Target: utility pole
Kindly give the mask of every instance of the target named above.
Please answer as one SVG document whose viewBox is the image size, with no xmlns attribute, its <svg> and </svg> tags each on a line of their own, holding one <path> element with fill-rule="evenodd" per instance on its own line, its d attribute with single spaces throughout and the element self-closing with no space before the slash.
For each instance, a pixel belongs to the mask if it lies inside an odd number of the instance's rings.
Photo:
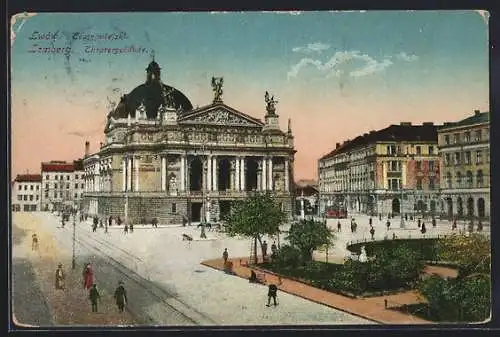
<svg viewBox="0 0 500 337">
<path fill-rule="evenodd" d="M 76 214 L 74 211 L 73 218 L 73 235 L 72 252 L 72 269 L 75 269 L 76 265 L 75 256 L 75 241 L 76 223 Z"/>
</svg>

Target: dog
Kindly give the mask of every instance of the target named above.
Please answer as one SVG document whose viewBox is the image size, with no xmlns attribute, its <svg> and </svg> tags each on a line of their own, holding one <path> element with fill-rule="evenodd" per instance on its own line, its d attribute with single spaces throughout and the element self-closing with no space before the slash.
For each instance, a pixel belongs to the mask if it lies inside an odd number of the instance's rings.
<svg viewBox="0 0 500 337">
<path fill-rule="evenodd" d="M 182 234 L 183 239 L 182 239 L 183 241 L 187 240 L 188 241 L 192 241 L 193 239 L 191 236 L 184 233 L 185 234 Z"/>
</svg>

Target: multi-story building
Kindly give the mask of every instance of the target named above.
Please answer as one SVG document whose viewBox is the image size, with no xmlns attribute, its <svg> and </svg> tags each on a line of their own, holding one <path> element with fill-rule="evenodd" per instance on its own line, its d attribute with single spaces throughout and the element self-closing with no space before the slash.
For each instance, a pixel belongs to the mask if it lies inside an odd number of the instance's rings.
<svg viewBox="0 0 500 337">
<path fill-rule="evenodd" d="M 41 166 L 42 184 L 41 202 L 42 210 L 47 211 L 54 211 L 61 210 L 63 206 L 78 207 L 81 201 L 85 187 L 84 182 L 83 160 L 77 160 L 73 162 L 59 161 L 42 162 Z"/>
<path fill-rule="evenodd" d="M 212 78 L 213 102 L 195 109 L 189 99 L 180 91 L 164 83 L 161 77 L 159 65 L 153 60 L 146 69 L 146 79 L 128 94 L 123 96 L 118 104 L 108 114 L 104 131 L 105 139 L 97 153 L 89 154 L 87 143 L 84 161 L 86 186 L 84 211 L 90 214 L 118 216 L 140 223 L 156 218 L 162 223 L 181 223 L 183 216 L 194 222 L 217 220 L 229 213 L 234 201 L 241 200 L 256 191 L 271 191 L 284 210 L 291 216 L 293 200 L 293 161 L 295 152 L 290 123 L 287 131 L 281 131 L 275 106 L 277 102 L 266 92 L 263 107 L 264 122 L 224 104 L 223 99 L 222 78 Z"/>
<path fill-rule="evenodd" d="M 22 175 L 17 175 L 12 185 L 12 211 L 41 211 L 41 198 L 40 200 L 41 192 L 41 186 L 42 180 L 41 175 L 37 174 L 20 174 Z"/>
<path fill-rule="evenodd" d="M 458 122 L 448 123 L 438 130 L 438 138 L 442 169 L 441 190 L 444 212 L 448 217 L 469 218 L 489 218 L 490 214 L 490 162 L 489 129 L 489 112 L 481 112 L 477 109 L 473 115 Z"/>
<path fill-rule="evenodd" d="M 438 213 L 439 173 L 440 165 L 437 142 L 437 127 L 432 123 L 424 123 L 420 125 L 413 125 L 407 122 L 403 122 L 399 125 L 393 125 L 378 131 L 371 131 L 341 144 L 337 143 L 335 149 L 318 160 L 318 168 L 320 199 L 320 214 L 324 214 L 326 208 L 341 208 L 346 209 L 350 212 L 358 212 L 374 214 L 397 214 Z"/>
</svg>

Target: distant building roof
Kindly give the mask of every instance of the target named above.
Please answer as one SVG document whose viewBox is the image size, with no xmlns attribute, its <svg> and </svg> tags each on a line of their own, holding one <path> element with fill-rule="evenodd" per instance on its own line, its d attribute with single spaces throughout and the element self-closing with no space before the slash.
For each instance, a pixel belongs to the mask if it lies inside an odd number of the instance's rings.
<svg viewBox="0 0 500 337">
<path fill-rule="evenodd" d="M 317 187 L 318 183 L 316 180 L 308 179 L 302 179 L 295 182 L 295 183 L 297 187 L 306 187 L 308 186 Z"/>
<path fill-rule="evenodd" d="M 437 142 L 437 132 L 438 126 L 431 123 L 424 123 L 421 125 L 411 125 L 411 123 L 402 122 L 400 125 L 393 125 L 377 131 L 372 131 L 359 136 L 351 140 L 346 141 L 342 144 L 338 143 L 335 149 L 319 159 L 325 159 L 330 157 L 362 146 L 379 142 L 399 142 L 406 141 L 410 142 L 414 141 L 431 142 Z"/>
<path fill-rule="evenodd" d="M 41 164 L 41 171 L 44 172 L 73 172 L 74 170 L 74 165 L 73 163 L 69 163 L 62 161 L 52 161 L 50 162 L 46 162 Z"/>
<path fill-rule="evenodd" d="M 473 125 L 475 124 L 488 123 L 489 121 L 489 112 L 480 112 L 479 110 L 475 110 L 473 115 L 466 118 L 457 122 L 446 123 L 439 129 L 442 130 L 449 128 L 453 128 L 457 127 Z"/>
<path fill-rule="evenodd" d="M 42 176 L 39 174 L 18 174 L 14 180 L 16 182 L 41 182 L 42 180 Z"/>
<path fill-rule="evenodd" d="M 73 160 L 74 171 L 84 171 L 83 159 L 79 159 L 74 161 Z"/>
</svg>

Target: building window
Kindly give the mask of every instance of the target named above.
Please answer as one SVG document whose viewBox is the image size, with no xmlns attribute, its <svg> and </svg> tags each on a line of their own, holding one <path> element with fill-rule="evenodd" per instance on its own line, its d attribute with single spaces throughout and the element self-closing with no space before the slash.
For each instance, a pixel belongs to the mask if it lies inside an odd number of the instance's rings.
<svg viewBox="0 0 500 337">
<path fill-rule="evenodd" d="M 468 151 L 466 152 L 465 153 L 465 163 L 467 164 L 471 164 L 471 153 L 472 152 Z"/>
<path fill-rule="evenodd" d="M 49 199 L 47 198 L 49 198 L 49 193 L 47 192 L 45 192 L 45 198 Z"/>
<path fill-rule="evenodd" d="M 68 182 L 66 185 L 66 189 L 69 189 L 70 188 L 70 184 Z"/>
<path fill-rule="evenodd" d="M 446 184 L 448 188 L 451 188 L 452 186 L 452 176 L 450 172 L 447 172 L 446 177 Z"/>
<path fill-rule="evenodd" d="M 78 193 L 75 193 L 74 196 L 75 199 L 78 198 Z"/>
<path fill-rule="evenodd" d="M 25 212 L 30 211 L 30 205 L 23 205 L 23 209 Z"/>
<path fill-rule="evenodd" d="M 387 147 L 387 151 L 388 155 L 396 155 L 396 146 L 394 145 L 388 145 Z"/>
<path fill-rule="evenodd" d="M 477 151 L 476 154 L 476 164 L 481 164 L 482 162 L 482 155 L 481 151 Z"/>
<path fill-rule="evenodd" d="M 40 186 L 38 184 L 36 187 L 37 192 L 38 191 Z"/>
<path fill-rule="evenodd" d="M 68 174 L 67 176 L 67 180 L 70 180 L 70 176 Z"/>
<path fill-rule="evenodd" d="M 22 201 L 22 195 L 18 195 L 17 197 L 18 201 Z"/>
<path fill-rule="evenodd" d="M 459 134 L 454 134 L 453 140 L 455 145 L 456 144 L 459 143 Z"/>
<path fill-rule="evenodd" d="M 30 185 L 30 190 L 33 190 L 34 188 L 34 186 L 32 185 Z"/>
<path fill-rule="evenodd" d="M 456 175 L 456 183 L 457 187 L 460 187 L 458 188 L 462 187 L 462 176 L 460 172 L 457 172 Z"/>
<path fill-rule="evenodd" d="M 475 133 L 475 141 L 481 141 L 481 130 L 477 130 Z"/>
<path fill-rule="evenodd" d="M 47 176 L 46 174 L 46 180 L 49 180 L 50 179 L 48 174 Z"/>
<path fill-rule="evenodd" d="M 176 203 L 172 203 L 171 208 L 171 213 L 175 214 L 176 212 Z"/>
<path fill-rule="evenodd" d="M 75 179 L 79 179 L 79 175 L 76 174 L 75 177 Z"/>
<path fill-rule="evenodd" d="M 467 186 L 468 188 L 472 188 L 473 186 L 473 175 L 471 171 L 467 171 L 466 175 L 467 179 Z"/>
<path fill-rule="evenodd" d="M 58 175 L 55 175 L 55 180 L 58 180 Z"/>
<path fill-rule="evenodd" d="M 57 185 L 58 186 L 56 182 L 54 185 L 54 189 L 57 189 Z"/>
<path fill-rule="evenodd" d="M 448 154 L 445 154 L 445 165 L 448 165 L 446 166 L 450 165 L 450 154 L 446 153 Z"/>
<path fill-rule="evenodd" d="M 39 195 L 36 195 L 36 199 L 38 202 L 39 198 Z"/>
<path fill-rule="evenodd" d="M 22 185 L 19 185 L 19 188 L 17 189 L 22 190 Z"/>
<path fill-rule="evenodd" d="M 416 153 L 417 155 L 421 155 L 421 146 L 416 146 Z"/>
<path fill-rule="evenodd" d="M 470 141 L 470 132 L 466 132 L 464 135 L 464 142 L 469 143 Z"/>
<path fill-rule="evenodd" d="M 477 187 L 483 187 L 484 181 L 483 174 L 482 170 L 478 170 L 476 175 Z"/>
<path fill-rule="evenodd" d="M 434 167 L 434 161 L 429 161 L 428 163 L 429 167 L 429 171 L 432 172 L 434 172 L 435 168 Z"/>
<path fill-rule="evenodd" d="M 61 192 L 59 192 L 59 198 L 63 198 L 63 193 Z"/>
<path fill-rule="evenodd" d="M 28 197 L 27 195 L 23 195 L 23 200 L 26 201 L 28 200 L 27 196 Z"/>
<path fill-rule="evenodd" d="M 422 190 L 422 178 L 417 178 L 416 185 L 417 190 Z"/>
<path fill-rule="evenodd" d="M 459 165 L 460 163 L 460 154 L 458 151 L 456 154 L 455 152 L 454 163 L 455 165 Z"/>
<path fill-rule="evenodd" d="M 391 164 L 390 167 L 391 171 L 399 171 L 398 167 L 400 166 L 398 164 L 400 163 L 397 161 L 391 161 L 390 164 Z"/>
<path fill-rule="evenodd" d="M 429 188 L 430 190 L 434 190 L 435 188 L 435 181 L 434 177 L 430 177 L 429 180 Z"/>
<path fill-rule="evenodd" d="M 445 144 L 448 145 L 450 144 L 450 136 L 449 135 L 445 135 L 444 139 L 445 137 Z"/>
<path fill-rule="evenodd" d="M 29 200 L 32 201 L 33 201 L 33 195 L 29 195 Z"/>
<path fill-rule="evenodd" d="M 416 166 L 417 170 L 422 170 L 422 161 L 416 161 Z"/>
<path fill-rule="evenodd" d="M 434 146 L 429 146 L 428 149 L 429 155 L 433 155 L 434 153 Z"/>
<path fill-rule="evenodd" d="M 24 190 L 27 190 L 27 185 L 24 185 Z"/>
<path fill-rule="evenodd" d="M 77 189 L 78 187 L 78 183 L 75 183 L 74 188 Z"/>
<path fill-rule="evenodd" d="M 45 185 L 45 189 L 49 189 L 49 185 L 47 182 Z"/>
<path fill-rule="evenodd" d="M 54 198 L 57 198 L 57 193 L 58 192 L 54 191 Z"/>
<path fill-rule="evenodd" d="M 85 188 L 84 187 L 84 183 L 81 183 L 81 189 Z"/>
</svg>

